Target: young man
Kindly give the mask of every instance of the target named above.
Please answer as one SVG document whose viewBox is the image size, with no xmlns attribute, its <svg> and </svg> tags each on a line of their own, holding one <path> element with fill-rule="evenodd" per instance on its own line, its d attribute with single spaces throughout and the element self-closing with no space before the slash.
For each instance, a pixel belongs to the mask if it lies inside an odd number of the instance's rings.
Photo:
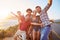
<svg viewBox="0 0 60 40">
<path fill-rule="evenodd" d="M 40 6 L 36 6 L 36 11 L 40 14 L 40 18 L 42 22 L 43 26 L 41 32 L 41 36 L 40 40 L 48 40 L 48 36 L 50 32 L 51 28 L 51 24 L 48 17 L 47 12 L 50 7 L 52 4 L 52 0 L 48 0 L 48 3 L 46 7 L 45 7 L 42 11 Z"/>
<path fill-rule="evenodd" d="M 26 18 L 23 16 L 22 16 L 20 11 L 17 12 L 18 15 L 15 15 L 13 12 L 12 14 L 16 16 L 18 20 L 19 26 L 19 27 L 14 37 L 15 40 L 17 40 L 17 37 L 19 37 L 20 39 L 20 35 L 22 40 L 26 40 L 26 33 L 27 29 L 30 24 L 29 16 L 26 16 Z"/>
<path fill-rule="evenodd" d="M 31 15 L 32 11 L 29 7 L 26 11 L 27 15 L 24 17 L 29 16 L 30 21 L 31 21 L 32 13 Z M 31 30 L 28 29 L 32 29 L 30 27 L 30 25 L 27 30 L 27 34 L 26 32 L 27 36 L 27 40 L 30 40 L 30 38 L 29 34 Z"/>
</svg>

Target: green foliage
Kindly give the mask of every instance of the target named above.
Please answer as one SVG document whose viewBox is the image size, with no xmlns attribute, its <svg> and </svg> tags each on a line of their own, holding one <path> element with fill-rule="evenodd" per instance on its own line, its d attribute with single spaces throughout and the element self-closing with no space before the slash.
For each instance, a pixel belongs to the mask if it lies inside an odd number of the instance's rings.
<svg viewBox="0 0 60 40">
<path fill-rule="evenodd" d="M 60 24 L 60 22 L 54 22 L 59 24 Z"/>
</svg>

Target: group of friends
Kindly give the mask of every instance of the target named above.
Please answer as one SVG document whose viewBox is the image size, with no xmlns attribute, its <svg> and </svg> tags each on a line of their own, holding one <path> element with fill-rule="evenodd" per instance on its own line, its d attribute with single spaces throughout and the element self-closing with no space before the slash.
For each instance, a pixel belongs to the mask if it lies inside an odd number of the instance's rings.
<svg viewBox="0 0 60 40">
<path fill-rule="evenodd" d="M 28 8 L 26 11 L 27 15 L 26 13 L 26 16 L 20 14 L 22 13 L 19 11 L 17 11 L 17 15 L 12 12 L 11 13 L 18 19 L 18 23 L 19 23 L 18 29 L 14 36 L 14 40 L 17 40 L 17 37 L 20 36 L 22 40 L 26 40 L 27 37 L 27 40 L 29 40 L 28 37 L 29 39 L 29 35 L 32 39 L 30 40 L 48 40 L 48 37 L 51 30 L 51 24 L 49 19 L 48 16 L 47 12 L 50 7 L 52 4 L 52 0 L 48 0 L 48 3 L 44 9 L 40 9 L 42 8 L 40 6 L 36 6 L 35 8 L 36 9 L 32 11 L 32 9 Z M 38 15 L 37 16 L 37 14 L 38 14 Z"/>
</svg>

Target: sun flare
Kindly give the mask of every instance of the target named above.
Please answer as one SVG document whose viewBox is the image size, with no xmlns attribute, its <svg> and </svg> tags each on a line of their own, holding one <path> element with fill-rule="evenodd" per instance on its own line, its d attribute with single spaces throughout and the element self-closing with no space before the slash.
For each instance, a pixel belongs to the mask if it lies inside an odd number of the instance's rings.
<svg viewBox="0 0 60 40">
<path fill-rule="evenodd" d="M 10 11 L 6 10 L 1 10 L 0 13 L 0 19 L 4 19 L 8 16 L 8 12 Z"/>
</svg>

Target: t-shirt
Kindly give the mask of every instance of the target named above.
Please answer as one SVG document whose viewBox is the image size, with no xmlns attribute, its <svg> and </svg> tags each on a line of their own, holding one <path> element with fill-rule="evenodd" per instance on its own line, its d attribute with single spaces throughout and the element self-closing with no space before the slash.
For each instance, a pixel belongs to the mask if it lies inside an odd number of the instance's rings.
<svg viewBox="0 0 60 40">
<path fill-rule="evenodd" d="M 22 22 L 20 26 L 20 30 L 26 31 L 29 25 L 30 25 L 30 20 L 29 22 L 23 21 L 25 22 Z"/>
<path fill-rule="evenodd" d="M 32 22 L 37 23 L 41 23 L 40 20 L 41 22 L 40 17 L 41 16 L 37 15 L 35 20 L 32 16 L 31 21 Z M 41 25 L 36 26 L 38 25 L 31 25 L 34 27 L 39 27 Z"/>
<path fill-rule="evenodd" d="M 25 21 L 25 18 L 20 24 L 20 30 L 26 31 L 31 22 L 30 23 L 30 19 L 29 21 Z M 22 19 L 23 19 L 23 18 L 22 17 Z"/>
</svg>

